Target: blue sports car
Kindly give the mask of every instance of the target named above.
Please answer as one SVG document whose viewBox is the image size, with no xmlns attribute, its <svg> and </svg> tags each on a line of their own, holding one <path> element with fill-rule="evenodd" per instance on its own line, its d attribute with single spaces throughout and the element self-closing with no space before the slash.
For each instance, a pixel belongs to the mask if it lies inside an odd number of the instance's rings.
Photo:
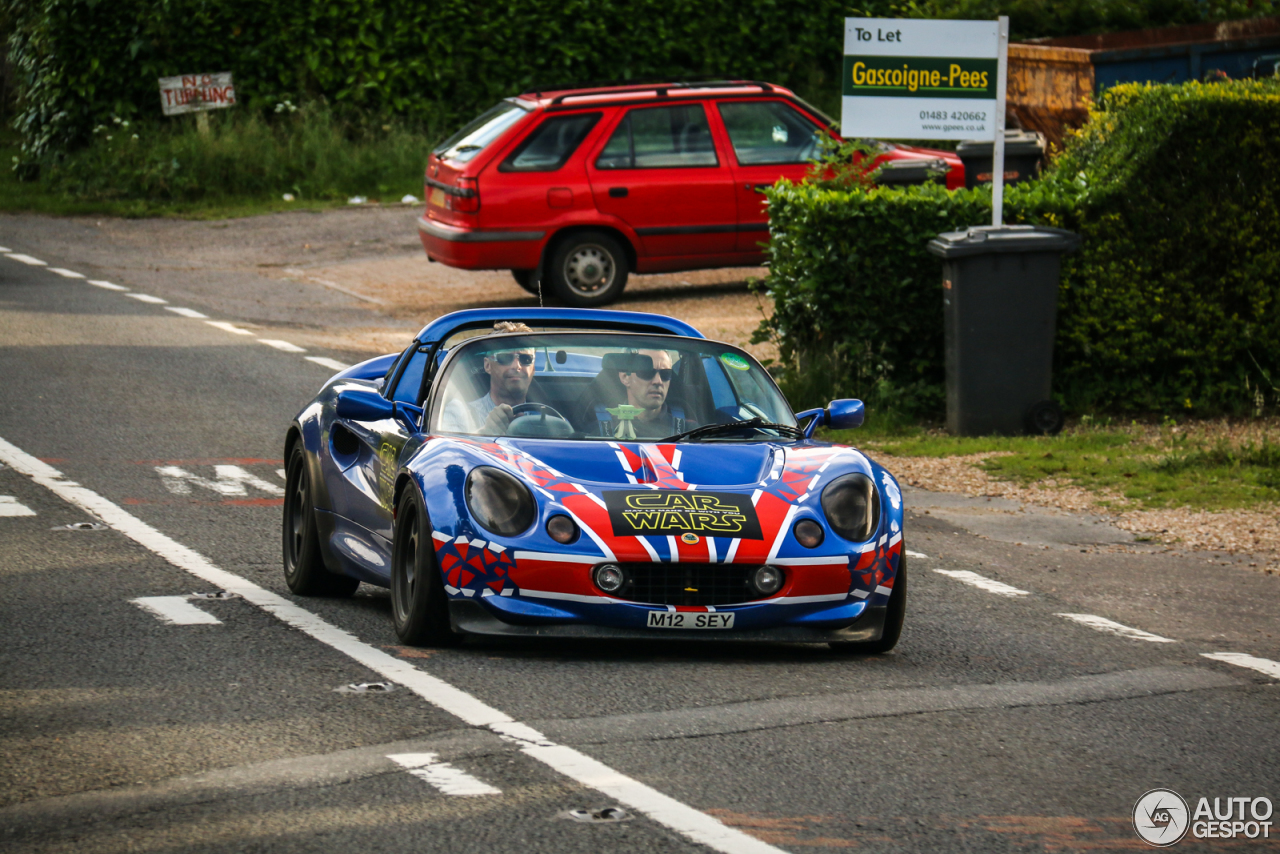
<svg viewBox="0 0 1280 854">
<path fill-rule="evenodd" d="M 895 646 L 903 623 L 906 593 L 902 495 L 894 476 L 854 448 L 814 440 L 816 426 L 857 427 L 863 420 L 862 402 L 847 399 L 795 415 L 767 372 L 738 347 L 708 340 L 684 322 L 653 314 L 575 309 L 512 308 L 458 311 L 430 323 L 403 352 L 366 361 L 334 376 L 290 424 L 285 441 L 287 483 L 283 527 L 283 564 L 288 587 L 299 595 L 348 596 L 363 582 L 389 588 L 395 631 L 404 644 L 444 645 L 470 634 L 531 637 L 706 638 L 830 643 L 838 651 L 880 653 Z"/>
</svg>

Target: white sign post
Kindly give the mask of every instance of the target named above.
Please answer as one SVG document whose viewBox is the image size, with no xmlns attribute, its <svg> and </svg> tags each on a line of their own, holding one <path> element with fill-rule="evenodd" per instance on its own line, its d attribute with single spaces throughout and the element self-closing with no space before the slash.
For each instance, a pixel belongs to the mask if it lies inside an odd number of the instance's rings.
<svg viewBox="0 0 1280 854">
<path fill-rule="evenodd" d="M 158 78 L 163 115 L 170 116 L 196 112 L 198 128 L 203 134 L 208 132 L 207 111 L 235 106 L 236 96 L 231 72 L 186 75 Z"/>
<path fill-rule="evenodd" d="M 1008 17 L 1002 16 L 997 21 L 969 21 L 862 18 L 845 18 L 844 71 L 842 89 L 842 135 L 849 138 L 993 140 L 993 225 L 1002 224 L 1005 105 L 1007 74 Z"/>
</svg>

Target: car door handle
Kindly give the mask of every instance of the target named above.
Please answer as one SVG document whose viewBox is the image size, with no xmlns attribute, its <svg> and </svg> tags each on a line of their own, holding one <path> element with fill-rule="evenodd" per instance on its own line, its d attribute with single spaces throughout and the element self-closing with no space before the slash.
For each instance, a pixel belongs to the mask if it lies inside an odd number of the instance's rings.
<svg viewBox="0 0 1280 854">
<path fill-rule="evenodd" d="M 751 190 L 755 192 L 760 192 L 772 186 L 772 184 L 744 184 L 744 189 Z"/>
<path fill-rule="evenodd" d="M 613 198 L 623 198 L 628 196 L 629 190 L 625 187 L 611 187 L 608 191 L 608 195 Z"/>
</svg>

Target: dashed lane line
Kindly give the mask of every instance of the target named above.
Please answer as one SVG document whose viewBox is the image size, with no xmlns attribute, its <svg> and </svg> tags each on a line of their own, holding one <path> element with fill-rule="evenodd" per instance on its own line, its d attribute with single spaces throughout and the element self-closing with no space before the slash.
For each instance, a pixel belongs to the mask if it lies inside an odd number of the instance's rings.
<svg viewBox="0 0 1280 854">
<path fill-rule="evenodd" d="M 908 557 L 920 559 L 928 559 L 929 556 L 923 553 L 911 550 L 906 550 L 906 554 Z"/>
<path fill-rule="evenodd" d="M 308 356 L 304 358 L 308 361 L 335 371 L 343 371 L 350 367 L 350 365 L 328 357 Z"/>
<path fill-rule="evenodd" d="M 786 854 L 777 848 L 751 836 L 615 770 L 573 748 L 550 741 L 543 734 L 447 682 L 362 641 L 281 596 L 216 566 L 202 555 L 166 535 L 90 489 L 64 478 L 61 472 L 0 438 L 0 461 L 175 565 L 221 590 L 234 593 L 300 631 L 346 655 L 389 680 L 398 683 L 435 706 L 477 728 L 487 728 L 513 744 L 527 756 L 580 783 L 638 811 L 691 840 L 726 854 Z"/>
<path fill-rule="evenodd" d="M 1242 653 L 1221 652 L 1217 653 L 1202 653 L 1201 655 L 1206 658 L 1255 670 L 1276 679 L 1280 679 L 1280 662 L 1262 658 Z"/>
<path fill-rule="evenodd" d="M 963 570 L 934 569 L 933 572 L 952 578 L 994 594 L 1007 597 L 1015 597 L 1031 595 L 1029 592 L 980 575 L 971 571 Z"/>
<path fill-rule="evenodd" d="M 34 511 L 19 502 L 14 496 L 0 495 L 0 517 L 20 517 L 33 516 L 37 515 Z"/>
<path fill-rule="evenodd" d="M 131 600 L 132 603 L 151 613 L 163 622 L 170 625 L 221 625 L 220 620 L 194 606 L 183 596 L 160 596 L 158 597 L 143 597 Z"/>
<path fill-rule="evenodd" d="M 275 339 L 259 339 L 259 343 L 266 345 L 278 350 L 290 353 L 306 353 L 305 348 L 300 347 L 287 341 Z"/>
<path fill-rule="evenodd" d="M 1058 613 L 1057 615 L 1103 632 L 1131 639 L 1157 643 L 1175 643 L 1175 640 L 1157 635 L 1118 623 L 1096 615 L 1068 613 Z"/>
<path fill-rule="evenodd" d="M 42 260 L 1 247 L 0 253 L 26 264 L 36 266 L 44 266 L 52 272 L 66 278 L 87 280 L 90 285 L 117 292 L 136 300 L 145 303 L 165 306 L 167 310 L 184 317 L 203 320 L 211 326 L 235 334 L 253 336 L 253 332 L 236 326 L 230 322 L 209 320 L 207 315 L 193 309 L 170 306 L 167 300 L 153 295 L 131 292 L 127 288 L 105 280 L 88 280 L 84 274 L 64 268 L 50 267 Z M 307 353 L 306 349 L 287 341 L 276 339 L 258 339 L 264 344 L 284 352 L 300 354 Z M 344 370 L 350 366 L 336 360 L 320 357 L 306 357 L 307 361 L 337 371 Z"/>
<path fill-rule="evenodd" d="M 166 310 L 187 318 L 196 319 L 208 319 L 207 315 L 193 309 L 182 307 L 166 306 Z"/>
<path fill-rule="evenodd" d="M 168 301 L 162 298 L 147 294 L 132 292 L 124 293 L 125 296 L 148 304 L 165 305 Z"/>
<path fill-rule="evenodd" d="M 205 323 L 215 328 L 235 334 L 250 336 L 255 334 L 249 330 L 238 327 L 229 322 L 210 320 L 206 320 Z"/>
<path fill-rule="evenodd" d="M 500 790 L 447 763 L 438 761 L 438 755 L 434 753 L 407 753 L 405 754 L 392 754 L 387 757 L 403 767 L 412 775 L 427 782 L 445 795 L 458 796 L 480 796 L 502 794 Z"/>
</svg>

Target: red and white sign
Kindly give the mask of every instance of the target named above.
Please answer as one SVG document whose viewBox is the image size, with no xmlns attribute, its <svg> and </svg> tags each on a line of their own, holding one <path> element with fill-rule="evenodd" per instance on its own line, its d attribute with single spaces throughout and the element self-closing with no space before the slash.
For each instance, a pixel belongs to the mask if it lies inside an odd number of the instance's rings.
<svg viewBox="0 0 1280 854">
<path fill-rule="evenodd" d="M 160 97 L 163 111 L 166 116 L 230 107 L 237 103 L 231 72 L 188 75 L 159 78 Z"/>
</svg>

